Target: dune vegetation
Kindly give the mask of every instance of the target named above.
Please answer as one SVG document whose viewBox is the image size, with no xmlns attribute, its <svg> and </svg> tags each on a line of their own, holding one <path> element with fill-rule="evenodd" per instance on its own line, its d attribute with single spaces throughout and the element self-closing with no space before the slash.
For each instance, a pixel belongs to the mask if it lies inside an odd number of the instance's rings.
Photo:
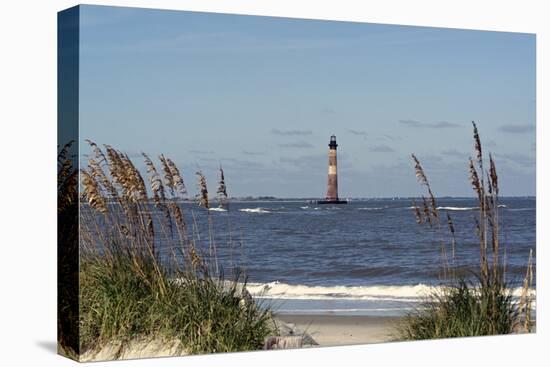
<svg viewBox="0 0 550 367">
<path fill-rule="evenodd" d="M 257 305 L 246 290 L 246 278 L 238 271 L 232 271 L 229 278 L 225 277 L 218 261 L 217 246 L 232 246 L 230 238 L 226 243 L 215 244 L 207 183 L 201 171 L 196 173 L 199 191 L 197 198 L 189 198 L 182 174 L 173 161 L 160 154 L 158 168 L 149 156 L 142 154 L 148 175 L 145 179 L 127 155 L 109 146 L 102 148 L 89 140 L 93 152 L 88 158 L 88 165 L 80 171 L 80 232 L 79 255 L 73 250 L 71 255 L 80 261 L 78 269 L 78 309 L 68 308 L 79 318 L 60 318 L 79 322 L 71 327 L 61 327 L 61 346 L 69 356 L 100 356 L 103 347 L 118 345 L 110 357 L 124 356 L 124 350 L 138 340 L 167 340 L 176 346 L 170 355 L 253 350 L 262 349 L 266 336 L 277 334 L 270 307 Z M 199 233 L 193 210 L 206 210 L 208 234 Z M 217 192 L 218 203 L 227 207 L 227 192 L 223 171 L 220 166 L 220 180 Z M 74 196 L 66 207 L 73 210 L 76 204 Z M 192 203 L 196 199 L 198 206 Z"/>
<path fill-rule="evenodd" d="M 439 244 L 442 286 L 439 290 L 427 295 L 424 303 L 406 316 L 397 328 L 395 338 L 399 340 L 417 340 L 439 338 L 505 334 L 533 331 L 534 323 L 531 317 L 533 301 L 533 282 L 532 253 L 526 255 L 526 272 L 519 299 L 515 299 L 512 293 L 513 284 L 506 281 L 506 262 L 500 238 L 499 207 L 499 179 L 494 159 L 490 153 L 487 168 L 477 127 L 473 122 L 473 132 L 475 157 L 469 160 L 469 178 L 479 205 L 479 216 L 475 218 L 476 237 L 479 241 L 479 268 L 468 277 L 457 271 L 455 251 L 459 245 L 456 240 L 454 223 L 449 213 L 440 210 L 426 174 L 416 155 L 412 155 L 417 178 L 427 191 L 427 195 L 422 197 L 421 203 L 413 203 L 417 222 L 427 227 L 434 235 L 434 243 Z"/>
</svg>

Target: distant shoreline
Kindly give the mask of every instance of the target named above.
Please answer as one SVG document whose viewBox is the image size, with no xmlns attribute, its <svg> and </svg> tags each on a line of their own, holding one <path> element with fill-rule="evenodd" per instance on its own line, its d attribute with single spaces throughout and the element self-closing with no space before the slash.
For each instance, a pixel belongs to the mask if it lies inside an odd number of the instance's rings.
<svg viewBox="0 0 550 367">
<path fill-rule="evenodd" d="M 228 198 L 230 202 L 296 202 L 313 201 L 323 199 L 319 197 L 308 197 L 304 198 L 298 197 L 297 198 L 259 197 L 246 198 L 239 197 Z M 421 198 L 420 196 L 396 196 L 394 197 L 341 197 L 344 199 L 354 201 L 375 201 L 398 200 L 413 200 Z M 463 200 L 476 199 L 471 196 L 442 196 L 435 199 L 444 200 Z M 526 195 L 528 196 L 500 196 L 500 199 L 536 199 L 536 196 Z M 212 197 L 213 202 L 217 200 Z"/>
<path fill-rule="evenodd" d="M 227 199 L 229 203 L 247 203 L 284 202 L 298 202 L 300 203 L 321 200 L 324 199 L 320 197 L 302 198 L 289 198 L 267 197 L 253 197 L 249 198 L 245 197 L 231 197 Z M 341 200 L 347 200 L 350 202 L 375 201 L 414 200 L 420 200 L 422 196 L 410 196 L 406 197 L 397 196 L 393 197 L 342 197 Z M 438 200 L 475 200 L 475 198 L 471 196 L 443 196 L 435 198 Z M 531 196 L 500 196 L 501 200 L 519 199 L 528 200 L 536 200 L 536 196 Z M 187 203 L 196 203 L 196 199 L 192 198 L 184 199 L 175 200 L 178 202 Z M 216 196 L 209 199 L 212 204 L 219 204 Z M 111 201 L 107 200 L 108 203 L 116 203 L 116 201 Z M 154 198 L 149 198 L 151 202 Z M 83 201 L 81 202 L 85 203 L 87 202 Z"/>
</svg>

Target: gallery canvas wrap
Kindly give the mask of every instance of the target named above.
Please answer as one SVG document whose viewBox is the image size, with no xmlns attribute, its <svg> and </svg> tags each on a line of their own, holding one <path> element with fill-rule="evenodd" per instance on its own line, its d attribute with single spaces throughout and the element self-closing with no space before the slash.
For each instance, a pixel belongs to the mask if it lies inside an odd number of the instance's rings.
<svg viewBox="0 0 550 367">
<path fill-rule="evenodd" d="M 77 361 L 91 361 L 263 350 L 319 347 L 536 332 L 535 34 L 529 34 L 134 8 L 80 5 L 58 13 L 58 352 Z"/>
</svg>

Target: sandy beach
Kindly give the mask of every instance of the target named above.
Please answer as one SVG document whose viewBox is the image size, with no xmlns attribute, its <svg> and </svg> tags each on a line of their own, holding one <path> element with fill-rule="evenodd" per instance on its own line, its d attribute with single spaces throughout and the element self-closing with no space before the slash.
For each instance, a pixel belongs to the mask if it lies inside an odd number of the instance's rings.
<svg viewBox="0 0 550 367">
<path fill-rule="evenodd" d="M 394 325 L 399 319 L 398 317 L 384 316 L 352 316 L 330 315 L 278 315 L 277 317 L 288 324 L 294 324 L 296 328 L 307 333 L 321 346 L 351 345 L 356 344 L 365 344 L 385 342 L 390 340 Z"/>
</svg>

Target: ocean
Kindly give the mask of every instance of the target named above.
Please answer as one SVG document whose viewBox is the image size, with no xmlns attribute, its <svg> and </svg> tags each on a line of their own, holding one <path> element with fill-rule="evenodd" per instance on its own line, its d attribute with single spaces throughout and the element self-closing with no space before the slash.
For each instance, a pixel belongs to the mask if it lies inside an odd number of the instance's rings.
<svg viewBox="0 0 550 367">
<path fill-rule="evenodd" d="M 247 288 L 254 297 L 279 313 L 296 314 L 381 315 L 393 316 L 402 315 L 417 306 L 424 296 L 441 284 L 441 237 L 446 241 L 447 256 L 451 259 L 450 233 L 445 221 L 440 235 L 426 225 L 417 224 L 410 199 L 385 199 L 353 200 L 343 205 L 320 205 L 304 200 L 230 201 L 228 210 L 213 208 L 209 211 L 189 202 L 182 205 L 188 225 L 193 224 L 195 236 L 204 254 L 208 253 L 208 214 L 210 217 L 219 263 L 226 279 L 230 279 L 237 266 L 247 278 Z M 525 273 L 530 250 L 536 255 L 536 198 L 500 198 L 500 241 L 507 268 L 507 280 L 518 296 Z M 476 218 L 479 214 L 476 200 L 461 198 L 438 198 L 437 202 L 442 216 L 449 214 L 454 222 L 456 242 L 455 251 L 455 264 L 467 276 L 479 270 L 479 244 L 476 234 Z M 166 240 L 159 244 L 161 257 L 167 258 L 171 253 Z"/>
<path fill-rule="evenodd" d="M 425 294 L 441 283 L 441 247 L 438 234 L 425 225 L 419 225 L 414 216 L 411 199 L 374 199 L 370 200 L 353 200 L 345 205 L 319 205 L 304 201 L 283 201 L 231 202 L 227 212 L 211 210 L 220 262 L 227 272 L 236 260 L 245 267 L 249 291 L 256 297 L 263 300 L 281 313 L 364 315 L 400 315 L 414 308 Z M 514 288 L 519 287 L 525 273 L 530 250 L 535 254 L 536 234 L 536 200 L 532 198 L 500 198 L 501 243 L 507 266 L 507 279 Z M 477 202 L 472 199 L 445 198 L 437 200 L 442 214 L 448 212 L 454 223 L 456 240 L 455 263 L 468 274 L 479 268 L 479 246 L 475 231 L 475 219 L 478 215 Z M 445 223 L 442 232 L 447 244 L 447 254 L 451 257 L 450 234 Z M 233 242 L 232 256 L 224 246 L 230 234 Z"/>
</svg>

